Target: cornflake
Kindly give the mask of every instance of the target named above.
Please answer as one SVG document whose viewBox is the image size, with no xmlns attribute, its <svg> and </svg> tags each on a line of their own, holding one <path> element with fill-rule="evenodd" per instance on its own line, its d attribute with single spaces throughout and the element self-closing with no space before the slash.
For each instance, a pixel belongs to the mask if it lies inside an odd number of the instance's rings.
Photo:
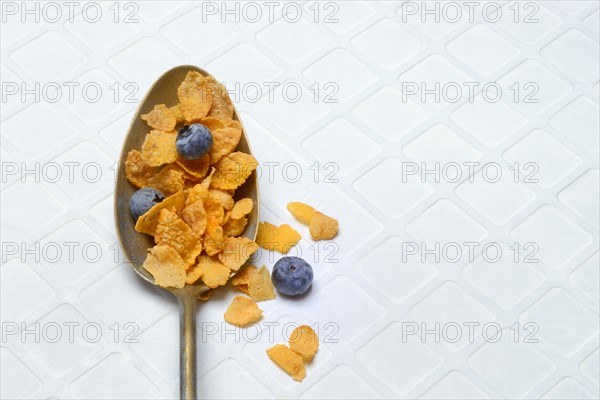
<svg viewBox="0 0 600 400">
<path fill-rule="evenodd" d="M 180 103 L 180 107 L 186 123 L 191 123 L 198 122 L 209 113 L 212 103 L 212 96 L 203 76 L 198 72 L 194 71 L 190 71 L 183 82 L 182 82 L 177 91 Z"/>
<path fill-rule="evenodd" d="M 225 313 L 224 316 L 225 321 L 233 325 L 243 327 L 259 321 L 262 315 L 262 311 L 254 301 L 244 296 L 236 296 L 231 303 Z"/>
<path fill-rule="evenodd" d="M 276 298 L 275 291 L 272 283 L 270 274 L 268 269 L 264 265 L 261 269 L 257 270 L 252 274 L 250 275 L 247 286 L 248 288 L 248 293 L 254 301 L 258 301 L 271 300 Z"/>
<path fill-rule="evenodd" d="M 305 362 L 310 362 L 316 353 L 317 353 L 319 344 L 318 337 L 315 331 L 309 325 L 301 325 L 295 329 L 290 336 L 289 343 L 290 349 L 301 355 Z"/>
<path fill-rule="evenodd" d="M 177 160 L 178 154 L 176 147 L 177 132 L 168 132 L 157 130 L 153 130 L 147 134 L 144 142 L 142 146 L 141 158 L 148 166 L 159 166 L 171 163 Z"/>
<path fill-rule="evenodd" d="M 285 345 L 277 344 L 266 351 L 270 359 L 274 362 L 296 381 L 301 381 L 305 378 L 306 372 L 303 362 L 302 356 L 296 353 L 286 346 Z"/>
<path fill-rule="evenodd" d="M 215 172 L 210 183 L 211 188 L 228 190 L 232 190 L 236 189 L 244 183 L 258 165 L 258 163 L 254 157 L 246 153 L 238 152 L 234 152 L 223 158 L 215 165 Z"/>
<path fill-rule="evenodd" d="M 260 222 L 257 235 L 256 242 L 259 246 L 267 250 L 276 250 L 285 255 L 290 249 L 290 248 L 299 242 L 302 236 L 289 225 L 285 224 L 278 227 L 277 226 L 267 222 Z"/>
<path fill-rule="evenodd" d="M 146 259 L 142 266 L 147 271 L 152 275 L 156 284 L 163 287 L 167 287 L 182 288 L 186 282 L 186 277 L 185 264 L 175 249 L 163 244 L 160 244 L 153 247 L 148 254 Z"/>
<path fill-rule="evenodd" d="M 186 268 L 192 265 L 202 249 L 202 243 L 192 230 L 176 213 L 163 208 L 160 212 L 158 222 L 154 237 L 156 244 L 164 244 L 169 246 L 176 250 L 183 260 L 185 264 Z"/>
<path fill-rule="evenodd" d="M 163 104 L 158 104 L 160 105 L 155 105 L 154 109 L 148 113 L 141 116 L 141 119 L 146 121 L 150 127 L 162 131 L 170 131 L 174 130 L 177 123 L 177 118 L 171 109 L 167 107 Z"/>
<path fill-rule="evenodd" d="M 220 261 L 231 269 L 237 271 L 250 257 L 258 249 L 258 245 L 256 243 L 245 237 L 230 237 L 225 240 L 223 244 L 223 250 L 218 256 Z"/>
<path fill-rule="evenodd" d="M 150 208 L 146 213 L 139 217 L 134 228 L 137 232 L 144 233 L 153 236 L 155 235 L 156 228 L 158 224 L 160 213 L 164 208 L 178 213 L 184 208 L 185 202 L 184 194 L 181 192 L 177 193 L 166 198 L 166 199 Z"/>
</svg>

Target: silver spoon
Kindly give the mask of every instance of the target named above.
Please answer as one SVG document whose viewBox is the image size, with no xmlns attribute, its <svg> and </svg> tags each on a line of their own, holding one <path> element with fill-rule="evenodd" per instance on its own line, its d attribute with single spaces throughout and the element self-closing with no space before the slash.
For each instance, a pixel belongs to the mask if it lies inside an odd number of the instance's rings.
<svg viewBox="0 0 600 400">
<path fill-rule="evenodd" d="M 137 189 L 127 181 L 124 170 L 127 153 L 133 149 L 140 149 L 146 135 L 150 130 L 145 121 L 141 120 L 141 115 L 150 112 L 156 104 L 174 105 L 178 103 L 177 89 L 189 71 L 197 71 L 206 76 L 207 72 L 195 66 L 182 65 L 165 72 L 152 86 L 140 104 L 132 120 L 121 151 L 115 187 L 114 208 L 115 223 L 118 239 L 127 260 L 141 278 L 154 285 L 153 277 L 142 268 L 148 249 L 155 245 L 152 237 L 136 232 L 134 228 L 135 224 L 130 214 L 128 202 L 131 196 Z M 200 282 L 178 289 L 172 288 L 166 289 L 177 298 L 180 318 L 180 399 L 196 399 L 196 316 L 198 296 L 210 289 Z M 257 231 L 259 214 L 259 193 L 256 171 L 249 178 L 235 193 L 235 199 L 249 197 L 254 201 L 254 207 L 248 218 L 248 223 L 244 236 L 255 241 Z M 242 135 L 236 151 L 252 154 L 245 130 L 235 107 L 233 119 L 239 121 L 242 126 Z"/>
</svg>

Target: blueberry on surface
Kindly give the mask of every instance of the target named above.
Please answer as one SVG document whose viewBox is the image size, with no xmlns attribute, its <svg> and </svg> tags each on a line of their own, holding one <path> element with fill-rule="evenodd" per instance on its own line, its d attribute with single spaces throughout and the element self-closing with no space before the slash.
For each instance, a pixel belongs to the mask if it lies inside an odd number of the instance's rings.
<svg viewBox="0 0 600 400">
<path fill-rule="evenodd" d="M 306 292 L 312 284 L 313 278 L 313 271 L 311 266 L 302 258 L 290 256 L 292 257 L 283 257 L 276 262 L 273 268 L 271 279 L 274 285 L 280 293 L 291 296 L 297 296 Z"/>
<path fill-rule="evenodd" d="M 129 204 L 130 212 L 134 220 L 137 221 L 139 217 L 147 212 L 150 208 L 159 203 L 163 201 L 165 197 L 163 193 L 155 189 L 151 188 L 141 188 L 135 192 L 129 200 Z"/>
<path fill-rule="evenodd" d="M 200 158 L 209 152 L 213 144 L 213 138 L 212 134 L 208 128 L 201 124 L 198 123 L 184 126 L 179 132 L 176 141 L 176 147 L 180 157 L 187 160 L 192 160 Z"/>
</svg>

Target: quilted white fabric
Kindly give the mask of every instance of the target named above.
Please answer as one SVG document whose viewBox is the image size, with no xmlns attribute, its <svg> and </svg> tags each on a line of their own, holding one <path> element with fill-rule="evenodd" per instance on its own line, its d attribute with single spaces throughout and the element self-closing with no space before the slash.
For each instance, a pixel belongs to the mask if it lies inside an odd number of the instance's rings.
<svg viewBox="0 0 600 400">
<path fill-rule="evenodd" d="M 1 398 L 175 398 L 178 394 L 178 328 L 176 304 L 169 294 L 143 283 L 123 261 L 113 226 L 113 186 L 116 161 L 131 115 L 150 84 L 168 68 L 185 63 L 201 66 L 226 83 L 241 113 L 261 169 L 261 220 L 294 225 L 304 237 L 296 251 L 315 266 L 315 281 L 310 293 L 300 300 L 282 299 L 261 303 L 265 317 L 256 327 L 238 331 L 224 324 L 222 315 L 234 292 L 224 290 L 199 308 L 198 381 L 201 398 L 599 398 L 599 185 L 599 14 L 597 1 L 416 1 L 182 2 L 177 1 L 83 2 L 2 2 L 1 47 L 2 226 L 0 391 Z M 274 343 L 283 343 L 296 323 L 316 324 L 322 344 L 302 383 L 295 382 L 268 360 L 264 351 Z M 332 243 L 314 242 L 284 208 L 288 201 L 304 201 L 340 220 L 341 233 Z M 254 262 L 271 267 L 279 255 L 261 254 Z"/>
</svg>

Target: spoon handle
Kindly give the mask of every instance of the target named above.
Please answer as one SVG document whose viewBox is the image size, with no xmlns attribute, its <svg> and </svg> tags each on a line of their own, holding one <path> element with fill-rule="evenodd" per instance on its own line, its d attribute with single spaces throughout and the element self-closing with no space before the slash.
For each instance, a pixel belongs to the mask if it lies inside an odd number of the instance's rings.
<svg viewBox="0 0 600 400">
<path fill-rule="evenodd" d="M 180 398 L 188 400 L 196 400 L 196 326 L 197 296 L 184 295 L 177 296 L 178 300 L 180 321 Z"/>
</svg>

